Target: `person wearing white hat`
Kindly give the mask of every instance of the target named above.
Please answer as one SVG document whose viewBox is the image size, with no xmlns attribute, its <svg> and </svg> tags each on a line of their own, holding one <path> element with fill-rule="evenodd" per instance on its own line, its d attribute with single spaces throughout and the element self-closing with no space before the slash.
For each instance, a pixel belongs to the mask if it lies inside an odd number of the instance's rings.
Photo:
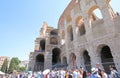
<svg viewBox="0 0 120 78">
<path fill-rule="evenodd" d="M 92 74 L 91 74 L 90 78 L 101 78 L 101 77 L 98 73 L 98 69 L 96 68 L 92 68 L 91 71 Z"/>
</svg>

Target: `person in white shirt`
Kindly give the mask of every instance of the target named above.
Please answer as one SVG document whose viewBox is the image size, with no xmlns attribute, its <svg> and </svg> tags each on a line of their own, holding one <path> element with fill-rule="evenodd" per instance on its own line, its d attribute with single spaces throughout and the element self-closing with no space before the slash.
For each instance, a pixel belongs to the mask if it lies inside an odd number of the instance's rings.
<svg viewBox="0 0 120 78">
<path fill-rule="evenodd" d="M 65 75 L 66 73 L 63 68 L 60 70 L 60 78 L 65 78 Z"/>
<path fill-rule="evenodd" d="M 102 78 L 108 78 L 108 76 L 103 68 L 101 71 Z"/>
</svg>

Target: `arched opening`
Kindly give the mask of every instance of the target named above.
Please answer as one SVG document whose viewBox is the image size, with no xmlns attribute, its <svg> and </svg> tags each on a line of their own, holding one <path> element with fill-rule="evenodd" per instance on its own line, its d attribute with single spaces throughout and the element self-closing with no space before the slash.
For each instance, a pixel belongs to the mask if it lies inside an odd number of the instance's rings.
<svg viewBox="0 0 120 78">
<path fill-rule="evenodd" d="M 71 41 L 73 41 L 73 31 L 72 26 L 69 26 L 67 30 L 68 30 L 68 39 Z"/>
<path fill-rule="evenodd" d="M 89 19 L 90 25 L 91 26 L 93 22 L 103 19 L 103 18 L 102 14 L 98 6 L 96 5 L 92 7 L 91 7 L 88 12 L 88 13 L 90 17 Z"/>
<path fill-rule="evenodd" d="M 69 58 L 70 58 L 69 64 L 70 62 L 70 67 L 75 68 L 77 68 L 76 59 L 76 57 L 74 53 L 71 53 Z"/>
<path fill-rule="evenodd" d="M 63 29 L 61 36 L 62 37 L 61 42 L 62 46 L 65 42 L 65 31 Z"/>
<path fill-rule="evenodd" d="M 44 39 L 40 41 L 40 49 L 41 51 L 45 51 L 45 39 Z"/>
<path fill-rule="evenodd" d="M 89 72 L 91 71 L 91 65 L 90 56 L 88 55 L 88 51 L 85 50 L 83 54 L 84 62 L 86 70 Z"/>
<path fill-rule="evenodd" d="M 35 69 L 33 70 L 37 71 L 44 70 L 44 55 L 43 54 L 39 54 L 36 56 L 36 60 Z"/>
<path fill-rule="evenodd" d="M 83 20 L 81 16 L 77 17 L 77 19 L 76 19 L 76 26 L 79 28 L 77 32 L 79 34 L 79 36 L 81 36 L 84 35 L 86 31 L 85 28 Z M 79 33 L 78 32 L 79 32 Z"/>
<path fill-rule="evenodd" d="M 84 35 L 86 31 L 85 32 L 85 27 L 83 22 L 79 27 L 80 36 Z"/>
<path fill-rule="evenodd" d="M 69 14 L 66 18 L 67 23 L 71 22 L 72 20 L 71 16 Z"/>
<path fill-rule="evenodd" d="M 109 69 L 110 64 L 111 65 L 115 65 L 114 62 L 113 57 L 111 53 L 110 48 L 107 46 L 103 46 L 101 49 L 100 56 L 101 54 L 101 61 L 104 68 L 106 72 L 106 73 L 110 74 Z"/>
<path fill-rule="evenodd" d="M 50 44 L 58 44 L 58 41 L 56 37 L 51 37 L 50 40 Z"/>
<path fill-rule="evenodd" d="M 54 48 L 52 51 L 52 65 L 54 65 L 60 63 L 61 63 L 61 59 L 60 56 L 61 50 L 58 48 Z"/>
<path fill-rule="evenodd" d="M 58 30 L 56 28 L 54 31 L 53 29 L 50 33 L 50 35 L 58 35 Z"/>
<path fill-rule="evenodd" d="M 103 18 L 101 12 L 99 8 L 98 8 L 93 11 L 94 15 L 98 18 L 96 19 L 102 19 Z"/>
</svg>

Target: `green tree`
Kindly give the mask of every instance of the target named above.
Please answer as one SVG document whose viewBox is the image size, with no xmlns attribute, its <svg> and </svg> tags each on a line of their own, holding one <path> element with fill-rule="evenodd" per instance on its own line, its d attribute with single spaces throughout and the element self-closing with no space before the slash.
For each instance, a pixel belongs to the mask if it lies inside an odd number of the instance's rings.
<svg viewBox="0 0 120 78">
<path fill-rule="evenodd" d="M 3 65 L 2 66 L 1 71 L 7 73 L 8 63 L 7 57 L 4 61 Z"/>
<path fill-rule="evenodd" d="M 16 57 L 14 57 L 13 59 L 12 57 L 9 68 L 8 73 L 13 73 L 13 70 L 18 70 L 19 69 L 18 66 L 20 62 L 20 60 Z"/>
<path fill-rule="evenodd" d="M 14 69 L 14 64 L 15 66 L 14 61 L 12 57 L 9 68 L 8 73 L 12 73 Z"/>
<path fill-rule="evenodd" d="M 19 67 L 18 71 L 21 72 L 22 72 L 26 71 L 26 67 L 22 66 L 23 67 Z"/>
<path fill-rule="evenodd" d="M 19 65 L 20 61 L 17 57 L 14 57 L 13 60 L 15 65 Z"/>
</svg>

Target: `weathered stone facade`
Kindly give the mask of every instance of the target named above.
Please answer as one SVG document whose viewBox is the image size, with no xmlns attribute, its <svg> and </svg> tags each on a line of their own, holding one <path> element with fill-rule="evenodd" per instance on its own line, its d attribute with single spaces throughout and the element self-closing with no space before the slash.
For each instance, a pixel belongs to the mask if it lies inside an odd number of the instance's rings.
<svg viewBox="0 0 120 78">
<path fill-rule="evenodd" d="M 44 69 L 48 68 L 52 68 L 52 65 L 55 64 L 61 63 L 62 64 L 68 64 L 67 68 L 79 67 L 81 66 L 88 70 L 89 71 L 91 67 L 95 66 L 96 63 L 100 63 L 102 68 L 103 66 L 105 70 L 109 70 L 109 65 L 115 65 L 118 71 L 120 72 L 120 56 L 119 58 L 120 52 L 120 42 L 119 44 L 120 38 L 120 16 L 115 14 L 109 4 L 110 0 L 82 0 L 78 1 L 72 0 L 66 8 L 63 13 L 59 19 L 58 24 L 58 29 L 53 29 L 55 28 L 49 27 L 45 22 L 43 25 L 40 32 L 40 37 L 35 39 L 35 51 L 30 53 L 30 59 L 29 66 L 31 70 L 37 70 L 44 68 Z M 96 9 L 99 9 L 101 13 L 102 17 L 103 18 L 98 18 L 93 11 Z M 43 67 L 41 67 L 39 66 L 43 66 Z"/>
</svg>

